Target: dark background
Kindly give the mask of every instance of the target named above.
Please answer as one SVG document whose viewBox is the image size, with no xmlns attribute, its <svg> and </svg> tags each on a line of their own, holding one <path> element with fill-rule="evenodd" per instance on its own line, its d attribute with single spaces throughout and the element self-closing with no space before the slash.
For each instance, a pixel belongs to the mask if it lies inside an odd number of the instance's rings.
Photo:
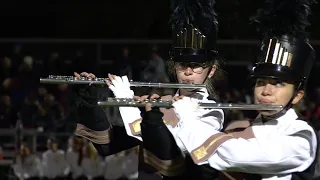
<svg viewBox="0 0 320 180">
<path fill-rule="evenodd" d="M 134 0 L 83 1 L 85 0 L 73 1 L 50 1 L 46 0 L 40 1 L 33 1 L 12 0 L 8 1 L 1 1 L 0 6 L 1 38 L 19 37 L 66 38 L 152 38 L 156 39 L 169 38 L 171 34 L 170 27 L 168 23 L 171 11 L 171 6 L 172 2 L 168 0 Z M 238 39 L 256 39 L 255 29 L 248 25 L 248 19 L 255 11 L 263 1 L 259 0 L 219 0 L 216 4 L 216 10 L 219 15 L 220 27 L 219 38 Z M 314 7 L 313 16 L 310 20 L 313 24 L 310 30 L 312 39 L 320 39 L 319 26 L 319 3 Z"/>
</svg>

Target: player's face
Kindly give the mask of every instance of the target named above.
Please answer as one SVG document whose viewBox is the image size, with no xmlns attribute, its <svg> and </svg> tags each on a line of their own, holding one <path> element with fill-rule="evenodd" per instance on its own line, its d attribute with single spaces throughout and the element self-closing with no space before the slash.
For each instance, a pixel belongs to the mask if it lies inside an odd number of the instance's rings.
<svg viewBox="0 0 320 180">
<path fill-rule="evenodd" d="M 294 94 L 295 90 L 295 88 L 293 84 L 278 80 L 279 79 L 264 78 L 262 79 L 257 79 L 256 82 L 254 89 L 254 100 L 255 104 L 266 104 L 279 105 L 286 106 Z M 298 103 L 301 98 L 303 97 L 304 93 L 303 91 L 299 91 L 295 96 L 292 102 L 292 104 L 294 104 Z M 278 112 L 279 111 L 259 111 L 261 114 L 266 116 L 274 114 Z"/>
<path fill-rule="evenodd" d="M 213 75 L 216 69 L 214 65 L 212 68 L 212 66 L 204 64 L 205 63 L 177 63 L 175 66 L 176 73 L 177 75 L 177 79 L 179 83 L 194 84 L 203 84 L 208 77 L 211 78 Z M 186 89 L 180 89 L 180 91 L 186 91 Z"/>
</svg>

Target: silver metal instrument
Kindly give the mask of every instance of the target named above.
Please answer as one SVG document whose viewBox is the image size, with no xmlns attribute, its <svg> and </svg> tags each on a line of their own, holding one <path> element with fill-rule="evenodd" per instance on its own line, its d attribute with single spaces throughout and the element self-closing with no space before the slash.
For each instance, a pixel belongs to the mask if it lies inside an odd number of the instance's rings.
<svg viewBox="0 0 320 180">
<path fill-rule="evenodd" d="M 92 83 L 101 85 L 105 85 L 107 81 L 110 81 L 109 78 L 96 78 L 92 79 L 84 77 L 81 77 L 81 79 L 76 78 L 78 77 L 70 76 L 61 76 L 49 75 L 49 77 L 45 78 L 40 78 L 40 83 L 47 84 L 87 84 Z M 195 89 L 199 89 L 204 88 L 207 86 L 203 84 L 192 84 L 172 83 L 162 83 L 142 82 L 136 82 L 130 81 L 130 86 L 139 87 L 147 87 L 166 88 L 176 88 Z"/>
<path fill-rule="evenodd" d="M 146 103 L 151 103 L 153 107 L 165 108 L 169 108 L 173 107 L 172 105 L 172 101 L 168 100 L 148 100 L 148 99 L 142 102 L 137 100 L 124 98 L 108 98 L 108 100 L 106 101 L 99 101 L 98 104 L 100 106 L 115 106 L 136 107 L 144 107 Z M 279 110 L 283 109 L 283 106 L 279 105 L 256 104 L 243 104 L 223 103 L 213 103 L 201 102 L 198 104 L 199 108 L 216 109 L 223 109 L 244 110 Z"/>
</svg>

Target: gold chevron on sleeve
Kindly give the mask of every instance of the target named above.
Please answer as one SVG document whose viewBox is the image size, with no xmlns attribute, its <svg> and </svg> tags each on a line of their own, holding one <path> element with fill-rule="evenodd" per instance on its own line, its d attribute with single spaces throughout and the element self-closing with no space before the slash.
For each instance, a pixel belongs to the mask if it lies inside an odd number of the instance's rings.
<svg viewBox="0 0 320 180">
<path fill-rule="evenodd" d="M 141 133 L 141 127 L 140 125 L 142 121 L 142 118 L 141 118 L 139 119 L 138 119 L 131 123 L 129 123 L 129 126 L 132 134 L 135 135 L 140 135 Z M 165 120 L 163 120 L 164 124 L 167 124 L 167 121 Z"/>
<path fill-rule="evenodd" d="M 250 126 L 246 128 L 240 128 L 230 129 L 223 133 L 219 133 L 214 135 L 210 137 L 200 146 L 191 152 L 191 156 L 195 163 L 198 163 L 207 160 L 217 149 L 220 145 L 230 139 L 235 138 L 250 139 L 255 137 L 252 127 L 253 126 Z"/>
<path fill-rule="evenodd" d="M 137 135 L 141 134 L 141 129 L 140 124 L 142 120 L 142 118 L 141 118 L 139 119 L 138 119 L 131 123 L 129 123 L 129 125 L 131 132 L 133 135 Z"/>
<path fill-rule="evenodd" d="M 219 133 L 208 138 L 202 145 L 191 152 L 191 156 L 194 162 L 197 163 L 207 160 L 216 150 L 221 144 L 230 139 L 234 137 L 231 134 Z"/>
</svg>

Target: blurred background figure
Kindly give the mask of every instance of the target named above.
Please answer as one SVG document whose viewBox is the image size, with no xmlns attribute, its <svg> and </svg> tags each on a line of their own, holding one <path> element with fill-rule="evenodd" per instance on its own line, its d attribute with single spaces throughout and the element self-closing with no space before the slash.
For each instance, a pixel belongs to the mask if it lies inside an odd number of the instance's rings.
<svg viewBox="0 0 320 180">
<path fill-rule="evenodd" d="M 91 142 L 87 142 L 83 147 L 82 149 L 83 153 L 83 159 L 81 165 L 84 174 L 88 179 L 89 180 L 104 180 L 103 172 L 105 164 L 104 163 L 103 159 L 98 154 L 98 153 L 94 147 Z"/>
<path fill-rule="evenodd" d="M 0 82 L 2 82 L 6 79 L 12 76 L 13 74 L 12 64 L 12 60 L 8 57 L 5 57 L 1 59 L 0 75 Z"/>
<path fill-rule="evenodd" d="M 166 67 L 165 62 L 162 57 L 158 54 L 158 48 L 155 44 L 152 49 L 151 55 L 149 61 L 148 61 L 146 66 L 143 70 L 141 74 L 141 79 L 142 81 L 151 82 L 169 82 L 169 80 L 168 76 L 166 72 Z"/>
<path fill-rule="evenodd" d="M 105 165 L 104 174 L 104 178 L 108 180 L 124 180 L 126 179 L 123 167 L 124 162 L 123 158 L 124 154 L 124 152 L 121 152 L 119 153 L 105 157 Z"/>
<path fill-rule="evenodd" d="M 15 162 L 12 168 L 13 168 L 15 176 L 20 180 L 40 180 L 40 179 L 42 175 L 42 166 L 40 158 L 33 154 L 28 146 L 25 143 L 20 146 L 20 150 L 18 153 L 16 157 Z"/>
<path fill-rule="evenodd" d="M 122 50 L 122 56 L 119 62 L 116 66 L 117 66 L 116 71 L 114 73 L 120 76 L 122 76 L 127 75 L 130 80 L 133 79 L 133 70 L 134 62 L 131 56 L 130 55 L 130 51 L 128 47 L 124 47 Z"/>
<path fill-rule="evenodd" d="M 57 139 L 54 137 L 50 137 L 47 142 L 47 151 L 44 152 L 42 156 L 43 172 L 43 176 L 48 179 L 60 180 L 64 180 L 68 178 L 67 177 L 70 171 L 70 168 L 65 158 L 65 154 L 63 150 L 59 149 L 59 145 Z"/>
<path fill-rule="evenodd" d="M 125 152 L 125 156 L 123 164 L 124 176 L 125 177 L 129 180 L 137 180 L 138 178 L 138 168 L 139 158 L 138 153 L 139 147 L 135 147 L 126 151 Z"/>
<path fill-rule="evenodd" d="M 0 113 L 0 119 L 1 127 L 4 128 L 10 128 L 14 127 L 15 124 L 18 117 L 17 112 L 14 105 L 11 100 L 11 97 L 7 94 L 5 94 L 1 96 Z"/>
<path fill-rule="evenodd" d="M 83 162 L 84 156 L 83 151 L 84 143 L 85 143 L 83 138 L 75 137 L 73 136 L 69 138 L 68 143 L 68 148 L 66 154 L 66 160 L 70 167 L 70 170 L 69 179 L 78 180 L 85 180 L 87 179 L 83 172 L 82 164 Z"/>
</svg>

